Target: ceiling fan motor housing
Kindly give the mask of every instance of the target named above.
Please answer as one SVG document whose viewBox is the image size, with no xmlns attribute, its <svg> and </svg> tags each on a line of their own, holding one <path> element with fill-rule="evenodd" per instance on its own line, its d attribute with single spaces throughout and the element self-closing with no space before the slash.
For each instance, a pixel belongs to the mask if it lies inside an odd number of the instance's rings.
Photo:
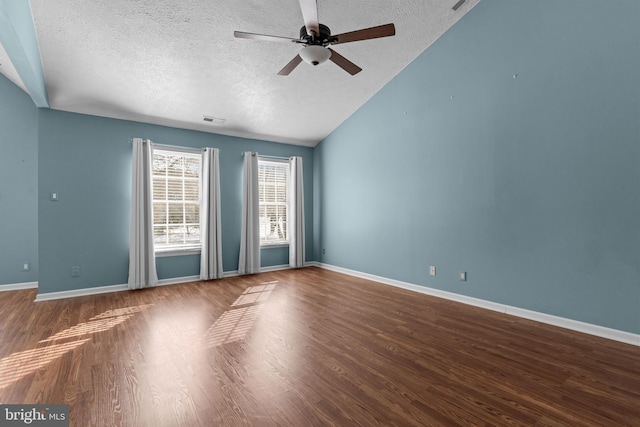
<svg viewBox="0 0 640 427">
<path fill-rule="evenodd" d="M 320 34 L 314 37 L 308 35 L 307 32 L 306 26 L 302 26 L 300 30 L 300 39 L 308 40 L 307 41 L 309 45 L 318 45 L 325 46 L 329 44 L 332 40 L 330 39 L 331 35 L 331 32 L 328 26 L 322 24 L 318 24 L 319 28 Z"/>
</svg>

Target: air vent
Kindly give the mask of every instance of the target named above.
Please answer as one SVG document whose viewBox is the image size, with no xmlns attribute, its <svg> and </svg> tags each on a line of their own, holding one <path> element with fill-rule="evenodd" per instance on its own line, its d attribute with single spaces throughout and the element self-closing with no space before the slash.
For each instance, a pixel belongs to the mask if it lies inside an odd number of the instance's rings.
<svg viewBox="0 0 640 427">
<path fill-rule="evenodd" d="M 213 125 L 219 126 L 223 125 L 226 121 L 226 119 L 217 118 L 210 116 L 203 116 L 203 121 L 210 123 Z"/>
</svg>

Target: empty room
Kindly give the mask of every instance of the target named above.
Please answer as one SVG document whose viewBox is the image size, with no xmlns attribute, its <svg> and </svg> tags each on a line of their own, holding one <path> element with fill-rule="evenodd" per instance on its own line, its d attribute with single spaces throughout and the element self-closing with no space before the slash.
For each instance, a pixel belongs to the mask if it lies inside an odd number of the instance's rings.
<svg viewBox="0 0 640 427">
<path fill-rule="evenodd" d="M 105 426 L 640 426 L 640 117 L 640 2 L 634 0 L 409 0 L 394 2 L 283 0 L 265 2 L 213 0 L 0 0 L 0 425 Z"/>
</svg>

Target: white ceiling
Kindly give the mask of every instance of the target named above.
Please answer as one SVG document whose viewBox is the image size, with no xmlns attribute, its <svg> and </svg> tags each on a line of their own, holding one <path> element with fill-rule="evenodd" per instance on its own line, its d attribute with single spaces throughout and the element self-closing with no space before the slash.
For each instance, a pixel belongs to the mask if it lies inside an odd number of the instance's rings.
<svg viewBox="0 0 640 427">
<path fill-rule="evenodd" d="M 310 146 L 321 141 L 473 7 L 480 0 L 467 0 L 457 12 L 450 9 L 459 0 L 412 0 L 373 2 L 364 0 L 318 1 L 319 21 L 331 28 L 333 34 L 389 23 L 395 23 L 397 36 L 334 46 L 335 50 L 362 68 L 359 74 L 351 76 L 330 61 L 315 68 L 302 62 L 287 78 L 275 74 L 300 51 L 300 45 L 233 38 L 234 30 L 297 38 L 303 22 L 298 0 L 91 0 L 30 0 L 50 107 L 54 109 L 159 124 L 223 134 Z M 224 125 L 216 126 L 202 121 L 204 115 L 225 119 Z M 11 71 L 3 64 L 0 70 L 10 77 Z"/>
</svg>

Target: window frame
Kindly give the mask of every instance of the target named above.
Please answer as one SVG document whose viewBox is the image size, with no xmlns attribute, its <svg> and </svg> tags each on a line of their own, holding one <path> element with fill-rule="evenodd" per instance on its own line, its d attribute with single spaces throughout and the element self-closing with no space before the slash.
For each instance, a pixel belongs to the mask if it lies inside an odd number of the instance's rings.
<svg viewBox="0 0 640 427">
<path fill-rule="evenodd" d="M 290 243 L 288 231 L 289 227 L 290 211 L 291 208 L 290 203 L 290 175 L 289 160 L 282 158 L 265 157 L 258 155 L 258 185 L 259 189 L 258 198 L 260 201 L 260 187 L 259 172 L 261 164 L 274 164 L 285 167 L 286 175 L 286 183 L 285 187 L 286 201 L 285 205 L 286 209 L 287 218 L 285 225 L 286 240 L 264 241 L 260 236 L 260 248 L 270 248 L 289 247 Z M 259 200 L 258 210 L 262 204 Z"/>
<path fill-rule="evenodd" d="M 197 149 L 192 149 L 179 147 L 158 145 L 154 144 L 152 147 L 152 164 L 156 153 L 161 153 L 167 155 L 176 155 L 186 157 L 197 158 L 199 163 L 199 168 L 197 180 L 198 184 L 198 199 L 197 204 L 199 213 L 202 206 L 202 158 L 201 151 Z M 155 240 L 155 232 L 154 234 L 154 251 L 156 257 L 164 257 L 201 254 L 202 245 L 202 237 L 200 234 L 200 242 L 191 244 L 185 243 L 181 244 L 165 245 L 159 248 Z M 152 205 L 155 201 L 153 194 L 153 184 L 154 176 L 152 167 L 151 173 L 152 175 Z M 198 215 L 198 227 L 201 229 L 200 215 Z M 183 175 L 181 178 L 183 183 L 185 178 Z M 182 202 L 186 201 L 183 196 Z M 156 225 L 154 221 L 153 229 Z"/>
</svg>

